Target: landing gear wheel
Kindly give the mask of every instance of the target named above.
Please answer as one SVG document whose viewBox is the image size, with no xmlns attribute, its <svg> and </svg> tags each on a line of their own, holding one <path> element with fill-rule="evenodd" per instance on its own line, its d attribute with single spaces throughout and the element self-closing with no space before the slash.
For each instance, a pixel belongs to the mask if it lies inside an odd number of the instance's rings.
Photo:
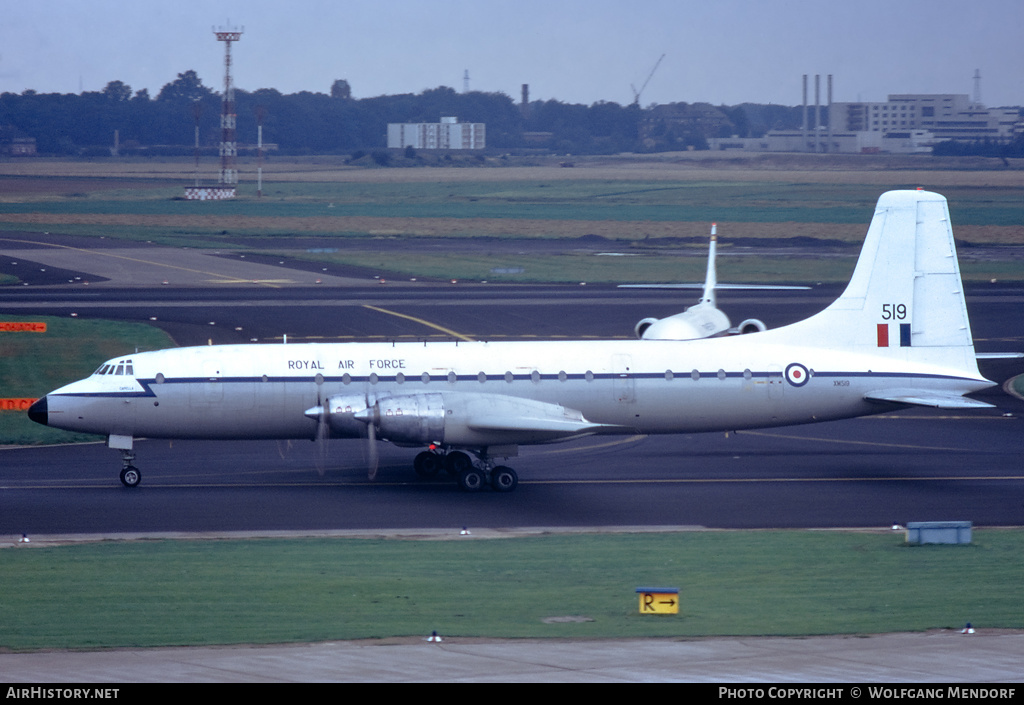
<svg viewBox="0 0 1024 705">
<path fill-rule="evenodd" d="M 444 458 L 444 464 L 448 473 L 459 478 L 464 471 L 473 467 L 473 462 L 469 455 L 460 451 L 454 451 L 447 454 Z"/>
<path fill-rule="evenodd" d="M 476 492 L 482 489 L 485 484 L 485 477 L 483 471 L 472 466 L 460 473 L 459 480 L 459 485 L 461 489 L 467 492 Z"/>
<path fill-rule="evenodd" d="M 413 465 L 415 471 L 421 478 L 428 479 L 436 476 L 444 464 L 444 458 L 436 453 L 428 451 L 423 451 L 414 458 Z"/>
<path fill-rule="evenodd" d="M 125 487 L 132 488 L 136 487 L 141 482 L 141 472 L 136 467 L 129 465 L 122 470 L 120 474 L 120 480 Z"/>
<path fill-rule="evenodd" d="M 504 466 L 496 466 L 491 473 L 491 485 L 494 490 L 500 492 L 511 492 L 518 486 L 518 478 L 517 474 L 512 468 Z"/>
</svg>

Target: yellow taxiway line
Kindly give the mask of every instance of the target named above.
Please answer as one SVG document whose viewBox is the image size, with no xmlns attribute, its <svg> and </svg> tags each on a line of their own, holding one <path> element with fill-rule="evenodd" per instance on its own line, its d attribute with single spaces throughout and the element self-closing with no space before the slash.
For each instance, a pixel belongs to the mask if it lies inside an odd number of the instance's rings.
<svg viewBox="0 0 1024 705">
<path fill-rule="evenodd" d="M 414 322 L 441 332 L 445 334 L 467 342 L 474 342 L 474 338 L 465 335 L 439 325 L 420 318 L 400 313 L 386 309 L 370 305 L 364 305 L 365 308 Z"/>
</svg>

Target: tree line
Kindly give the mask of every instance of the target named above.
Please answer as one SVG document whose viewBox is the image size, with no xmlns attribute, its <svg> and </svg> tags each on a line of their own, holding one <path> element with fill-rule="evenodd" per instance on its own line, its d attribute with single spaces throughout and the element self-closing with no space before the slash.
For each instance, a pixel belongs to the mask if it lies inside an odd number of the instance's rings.
<svg viewBox="0 0 1024 705">
<path fill-rule="evenodd" d="M 550 100 L 518 104 L 503 93 L 473 92 L 461 93 L 444 86 L 410 94 L 353 99 L 347 80 L 336 80 L 327 94 L 305 91 L 285 95 L 274 89 L 234 90 L 238 143 L 243 150 L 256 144 L 258 123 L 263 125 L 263 140 L 284 154 L 344 154 L 385 148 L 387 123 L 438 122 L 441 116 L 456 116 L 460 122 L 486 123 L 488 148 L 509 151 L 539 149 L 576 154 L 669 150 L 689 147 L 706 148 L 706 138 L 720 136 L 759 136 L 771 128 L 790 129 L 800 126 L 800 108 L 754 105 L 716 107 L 698 104 L 705 113 L 710 109 L 722 116 L 712 124 L 676 118 L 668 126 L 645 108 L 602 101 L 589 106 Z M 110 81 L 102 91 L 77 94 L 41 94 L 31 90 L 0 94 L 0 141 L 34 137 L 39 154 L 108 156 L 118 134 L 119 153 L 192 155 L 197 123 L 202 149 L 216 150 L 221 138 L 221 94 L 204 85 L 195 71 L 184 71 L 152 97 L 146 89 L 135 91 L 122 81 Z M 686 104 L 675 104 L 685 115 Z"/>
</svg>

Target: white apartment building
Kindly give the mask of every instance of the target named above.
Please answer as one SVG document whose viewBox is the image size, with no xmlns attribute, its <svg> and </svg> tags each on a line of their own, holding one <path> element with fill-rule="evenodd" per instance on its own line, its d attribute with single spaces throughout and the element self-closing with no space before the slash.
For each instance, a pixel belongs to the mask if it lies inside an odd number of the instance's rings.
<svg viewBox="0 0 1024 705">
<path fill-rule="evenodd" d="M 389 123 L 387 130 L 387 145 L 389 149 L 402 149 L 408 147 L 427 150 L 483 150 L 486 144 L 484 123 L 459 123 L 457 117 L 442 117 L 440 123 Z"/>
</svg>

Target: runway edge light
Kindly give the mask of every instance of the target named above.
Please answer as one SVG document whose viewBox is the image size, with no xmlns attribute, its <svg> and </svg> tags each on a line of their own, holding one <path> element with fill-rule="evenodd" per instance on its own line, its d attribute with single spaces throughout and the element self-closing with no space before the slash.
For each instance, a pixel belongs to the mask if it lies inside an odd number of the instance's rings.
<svg viewBox="0 0 1024 705">
<path fill-rule="evenodd" d="M 639 597 L 639 614 L 678 614 L 679 603 L 678 594 L 680 589 L 669 587 L 639 587 L 635 589 Z"/>
</svg>

